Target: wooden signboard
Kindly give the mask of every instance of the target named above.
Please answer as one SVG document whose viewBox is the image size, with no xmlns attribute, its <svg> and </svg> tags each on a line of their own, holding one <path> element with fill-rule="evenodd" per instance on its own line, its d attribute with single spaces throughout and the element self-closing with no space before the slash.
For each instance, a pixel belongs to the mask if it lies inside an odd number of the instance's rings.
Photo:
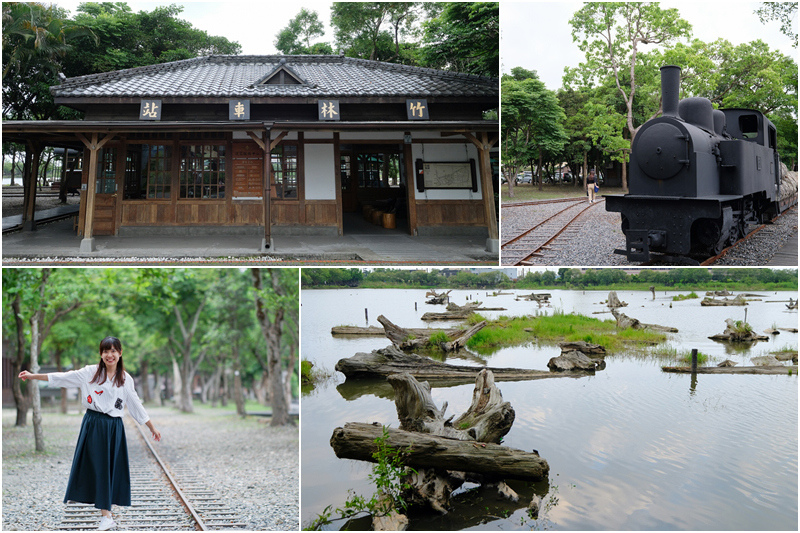
<svg viewBox="0 0 800 533">
<path fill-rule="evenodd" d="M 416 163 L 417 187 L 420 193 L 426 189 L 471 189 L 477 193 L 478 187 L 475 160 L 471 159 L 465 162 L 428 162 L 418 159 Z"/>
<path fill-rule="evenodd" d="M 234 143 L 232 152 L 233 160 L 233 170 L 232 174 L 233 184 L 233 200 L 260 200 L 263 196 L 263 151 L 256 143 Z"/>
</svg>

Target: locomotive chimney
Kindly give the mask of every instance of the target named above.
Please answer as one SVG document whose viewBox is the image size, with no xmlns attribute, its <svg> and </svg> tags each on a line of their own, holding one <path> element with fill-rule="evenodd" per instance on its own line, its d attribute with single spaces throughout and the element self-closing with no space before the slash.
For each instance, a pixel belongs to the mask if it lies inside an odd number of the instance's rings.
<svg viewBox="0 0 800 533">
<path fill-rule="evenodd" d="M 662 116 L 667 116 L 678 117 L 678 110 L 681 68 L 677 66 L 668 65 L 661 67 L 662 105 Z"/>
</svg>

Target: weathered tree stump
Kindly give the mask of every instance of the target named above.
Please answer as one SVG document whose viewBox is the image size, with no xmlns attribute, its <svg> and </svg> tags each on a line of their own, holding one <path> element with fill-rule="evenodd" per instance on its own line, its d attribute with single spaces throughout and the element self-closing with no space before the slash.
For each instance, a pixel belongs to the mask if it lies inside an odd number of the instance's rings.
<svg viewBox="0 0 800 533">
<path fill-rule="evenodd" d="M 591 359 L 580 351 L 574 350 L 573 351 L 563 352 L 559 356 L 551 358 L 547 365 L 550 370 L 556 372 L 583 371 L 592 371 L 605 369 L 605 363 L 602 359 L 598 361 Z"/>
<path fill-rule="evenodd" d="M 403 451 L 404 462 L 407 466 L 451 470 L 468 470 L 495 479 L 518 479 L 526 481 L 538 481 L 546 478 L 550 468 L 546 461 L 536 454 L 491 443 L 478 443 L 474 441 L 464 441 L 433 435 L 388 428 L 385 444 L 394 449 Z M 375 440 L 383 435 L 383 428 L 380 424 L 348 423 L 341 427 L 334 429 L 330 442 L 337 457 L 375 462 L 373 455 L 377 450 Z"/>
<path fill-rule="evenodd" d="M 701 306 L 746 306 L 747 302 L 744 297 L 744 296 L 740 294 L 735 297 L 736 298 L 730 299 L 725 298 L 719 299 L 713 298 L 704 298 L 700 303 Z"/>
<path fill-rule="evenodd" d="M 722 334 L 717 334 L 709 337 L 710 339 L 718 341 L 744 343 L 769 340 L 769 336 L 760 335 L 749 329 L 737 326 L 737 322 L 730 318 L 725 320 L 726 328 Z"/>
<path fill-rule="evenodd" d="M 449 381 L 463 379 L 474 381 L 481 369 L 480 367 L 459 365 L 450 365 L 416 354 L 406 353 L 392 345 L 383 349 L 375 350 L 369 353 L 358 353 L 351 357 L 342 359 L 337 362 L 335 369 L 344 374 L 349 379 L 387 378 L 389 375 L 407 372 L 419 380 L 438 381 Z M 496 381 L 516 381 L 558 377 L 565 375 L 542 370 L 537 370 L 490 367 Z M 570 374 L 571 377 L 580 377 L 589 373 L 581 374 Z"/>
<path fill-rule="evenodd" d="M 386 337 L 396 346 L 402 350 L 413 350 L 427 347 L 432 335 L 440 330 L 432 329 L 428 330 L 422 335 L 417 329 L 415 333 L 408 329 L 397 326 L 384 316 L 380 315 L 377 320 L 383 326 Z M 476 333 L 486 326 L 486 321 L 482 321 L 466 330 L 452 330 L 447 335 L 449 341 L 441 342 L 438 346 L 445 352 L 457 351 L 465 346 L 467 341 Z"/>
<path fill-rule="evenodd" d="M 431 298 L 424 303 L 435 305 L 440 305 L 445 304 L 449 302 L 449 295 L 452 290 L 449 290 L 443 293 L 437 293 L 433 288 L 427 292 L 425 296 Z"/>
<path fill-rule="evenodd" d="M 608 296 L 607 307 L 614 309 L 621 307 L 624 307 L 628 305 L 626 302 L 622 302 L 618 297 L 615 291 L 611 291 Z"/>
</svg>

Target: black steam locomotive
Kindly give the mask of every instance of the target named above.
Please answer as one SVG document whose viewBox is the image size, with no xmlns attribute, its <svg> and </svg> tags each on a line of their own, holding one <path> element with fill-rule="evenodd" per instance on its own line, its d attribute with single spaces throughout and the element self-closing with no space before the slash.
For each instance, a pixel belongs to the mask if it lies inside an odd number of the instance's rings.
<svg viewBox="0 0 800 533">
<path fill-rule="evenodd" d="M 747 233 L 748 225 L 765 222 L 796 202 L 796 186 L 793 198 L 781 200 L 781 168 L 776 148 L 778 130 L 760 111 L 744 109 L 714 110 L 709 99 L 696 97 L 679 100 L 680 67 L 664 65 L 661 69 L 663 115 L 645 123 L 636 134 L 631 148 L 629 186 L 629 194 L 606 196 L 606 210 L 621 213 L 623 231 L 626 237 L 626 249 L 614 252 L 626 255 L 629 261 L 649 262 L 651 253 L 657 253 L 669 260 L 714 256 Z"/>
</svg>

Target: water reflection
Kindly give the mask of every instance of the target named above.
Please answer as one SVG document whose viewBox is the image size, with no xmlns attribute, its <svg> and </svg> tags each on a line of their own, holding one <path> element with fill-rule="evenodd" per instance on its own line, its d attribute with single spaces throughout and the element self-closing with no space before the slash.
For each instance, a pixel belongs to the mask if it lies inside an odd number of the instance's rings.
<svg viewBox="0 0 800 533">
<path fill-rule="evenodd" d="M 527 491 L 518 504 L 502 501 L 487 489 L 467 490 L 453 498 L 458 508 L 445 517 L 414 515 L 412 529 L 562 529 L 797 530 L 797 498 L 798 401 L 796 376 L 666 374 L 661 371 L 662 364 L 676 365 L 674 356 L 653 356 L 646 349 L 607 356 L 607 369 L 591 377 L 570 380 L 556 379 L 498 383 L 504 399 L 512 404 L 517 417 L 503 444 L 525 450 L 536 448 L 551 466 L 548 486 L 517 489 Z M 369 384 L 348 382 L 340 375 L 302 400 L 303 464 L 302 503 L 304 525 L 329 504 L 340 506 L 347 497 L 347 488 L 368 496 L 374 489 L 366 478 L 371 468 L 364 463 L 336 459 L 328 444 L 333 428 L 348 422 L 377 422 L 398 427 L 392 388 L 381 381 Z M 337 339 L 330 336 L 330 327 L 341 324 L 341 316 L 359 317 L 367 307 L 371 318 L 383 314 L 402 327 L 429 327 L 420 316 L 432 307 L 423 305 L 424 290 L 367 290 L 363 291 L 309 291 L 303 293 L 303 356 L 330 370 L 339 359 L 387 346 L 386 338 Z M 618 291 L 620 298 L 629 303 L 625 313 L 643 322 L 676 326 L 680 332 L 668 335 L 668 343 L 681 353 L 696 348 L 709 356 L 709 366 L 728 358 L 748 366 L 750 358 L 787 346 L 797 348 L 797 332 L 788 332 L 746 348 L 717 343 L 707 338 L 725 328 L 725 318 L 743 319 L 742 308 L 701 308 L 698 300 L 671 301 L 675 292 Z M 515 301 L 511 295 L 489 298 L 493 307 L 506 307 L 508 311 L 484 313 L 489 318 L 553 312 L 557 309 L 603 318 L 605 292 L 551 291 L 553 307 L 539 309 L 535 302 Z M 488 366 L 541 369 L 560 351 L 556 346 L 534 344 L 502 349 L 481 358 Z M 757 332 L 773 326 L 797 328 L 797 312 L 766 300 L 749 304 L 748 320 Z M 463 413 L 470 401 L 474 382 L 431 389 L 437 406 L 447 400 L 450 413 Z M 546 516 L 532 521 L 525 513 L 532 494 L 552 503 Z M 453 291 L 450 297 L 458 303 L 486 297 L 473 291 Z M 779 293 L 769 300 L 797 299 L 796 293 Z M 452 327 L 444 322 L 430 326 Z"/>
</svg>

